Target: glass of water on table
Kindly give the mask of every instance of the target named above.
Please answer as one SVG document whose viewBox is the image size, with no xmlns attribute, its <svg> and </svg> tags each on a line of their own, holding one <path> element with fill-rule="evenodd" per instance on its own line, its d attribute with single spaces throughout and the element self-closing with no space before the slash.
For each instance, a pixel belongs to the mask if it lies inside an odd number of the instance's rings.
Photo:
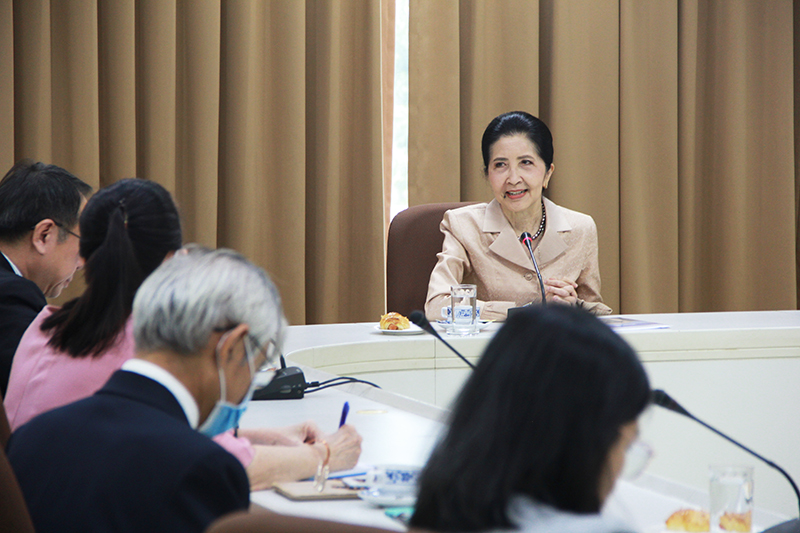
<svg viewBox="0 0 800 533">
<path fill-rule="evenodd" d="M 451 306 L 452 334 L 457 335 L 466 336 L 476 334 L 478 330 L 477 303 L 477 287 L 473 284 L 459 284 L 451 287 Z"/>
</svg>

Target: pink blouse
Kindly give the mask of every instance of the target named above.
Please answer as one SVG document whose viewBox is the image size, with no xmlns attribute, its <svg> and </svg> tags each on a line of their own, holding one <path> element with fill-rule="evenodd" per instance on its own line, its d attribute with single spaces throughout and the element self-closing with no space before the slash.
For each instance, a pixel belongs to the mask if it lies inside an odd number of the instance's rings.
<svg viewBox="0 0 800 533">
<path fill-rule="evenodd" d="M 41 330 L 41 323 L 58 308 L 53 306 L 46 306 L 29 326 L 21 339 L 13 360 L 7 392 L 3 402 L 12 431 L 40 413 L 62 406 L 92 395 L 103 386 L 113 373 L 121 367 L 123 363 L 134 356 L 133 325 L 129 318 L 123 334 L 101 357 L 88 357 L 74 358 L 48 345 L 49 336 Z M 255 452 L 249 440 L 243 437 L 235 437 L 232 430 L 217 436 L 212 439 L 232 454 L 246 467 L 252 462 Z"/>
</svg>

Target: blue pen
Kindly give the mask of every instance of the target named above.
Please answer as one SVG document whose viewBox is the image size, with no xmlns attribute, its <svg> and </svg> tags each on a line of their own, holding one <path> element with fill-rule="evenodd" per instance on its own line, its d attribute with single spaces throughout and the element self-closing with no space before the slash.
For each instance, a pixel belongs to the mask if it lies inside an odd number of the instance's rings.
<svg viewBox="0 0 800 533">
<path fill-rule="evenodd" d="M 342 411 L 339 425 L 340 429 L 346 422 L 347 417 L 349 412 L 349 402 L 345 402 Z"/>
</svg>

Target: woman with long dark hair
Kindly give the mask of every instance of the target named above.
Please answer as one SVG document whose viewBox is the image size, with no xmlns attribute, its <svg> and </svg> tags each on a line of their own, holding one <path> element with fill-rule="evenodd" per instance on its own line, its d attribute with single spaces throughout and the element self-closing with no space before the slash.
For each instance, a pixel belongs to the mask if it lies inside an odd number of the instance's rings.
<svg viewBox="0 0 800 533">
<path fill-rule="evenodd" d="M 98 191 L 88 202 L 80 218 L 80 254 L 85 261 L 86 290 L 81 296 L 66 303 L 63 307 L 46 306 L 25 332 L 15 354 L 4 404 L 13 430 L 40 413 L 89 396 L 102 387 L 113 373 L 134 355 L 131 313 L 134 295 L 146 277 L 182 247 L 180 219 L 177 208 L 168 191 L 154 182 L 141 179 L 124 179 Z M 323 436 L 312 421 L 283 428 L 242 430 L 237 437 L 231 430 L 213 438 L 239 459 L 247 469 L 253 488 L 270 487 L 272 482 L 299 479 L 313 475 L 320 460 L 330 453 L 331 471 L 354 467 L 359 456 L 361 439 L 352 426 L 345 426 L 332 435 Z"/>
<path fill-rule="evenodd" d="M 528 532 L 605 531 L 625 531 L 624 527 L 599 514 L 621 471 L 627 450 L 639 436 L 637 419 L 650 402 L 651 392 L 647 375 L 633 350 L 613 331 L 585 311 L 569 306 L 533 307 L 512 316 L 492 340 L 456 402 L 446 434 L 434 450 L 422 474 L 416 510 L 411 525 L 434 531 L 484 531 L 513 528 Z"/>
</svg>

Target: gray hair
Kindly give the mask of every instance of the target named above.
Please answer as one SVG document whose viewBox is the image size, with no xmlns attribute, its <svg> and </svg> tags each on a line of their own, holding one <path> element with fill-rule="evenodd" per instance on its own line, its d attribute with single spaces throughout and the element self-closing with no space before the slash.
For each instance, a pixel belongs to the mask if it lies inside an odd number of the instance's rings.
<svg viewBox="0 0 800 533">
<path fill-rule="evenodd" d="M 275 354 L 280 353 L 286 324 L 278 291 L 266 273 L 236 252 L 226 249 L 211 250 L 197 246 L 189 246 L 186 253 L 180 252 L 157 268 L 143 283 L 137 291 L 133 304 L 134 337 L 137 351 L 146 353 L 166 349 L 183 354 L 197 353 L 207 344 L 212 332 L 231 328 L 241 324 L 248 324 L 250 333 L 261 348 L 265 348 L 271 339 L 276 345 Z"/>
</svg>

